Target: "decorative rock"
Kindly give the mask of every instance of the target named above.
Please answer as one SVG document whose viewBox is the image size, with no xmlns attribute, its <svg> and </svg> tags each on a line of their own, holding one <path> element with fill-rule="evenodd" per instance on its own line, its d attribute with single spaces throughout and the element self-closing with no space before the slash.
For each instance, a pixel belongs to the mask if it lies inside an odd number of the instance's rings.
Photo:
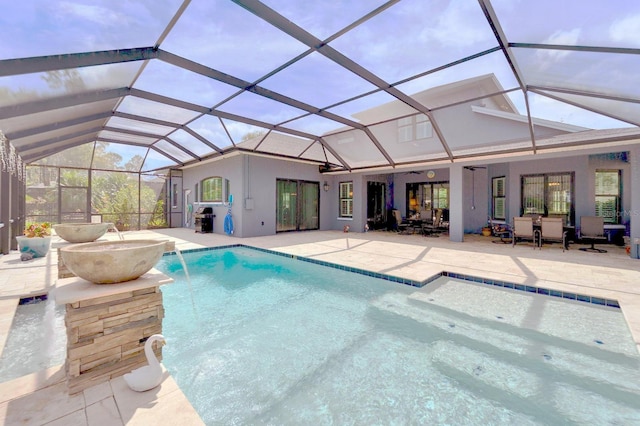
<svg viewBox="0 0 640 426">
<path fill-rule="evenodd" d="M 23 252 L 22 254 L 21 252 L 20 259 L 21 261 L 25 261 L 32 260 L 34 257 L 35 256 L 31 253 L 27 252 Z"/>
</svg>

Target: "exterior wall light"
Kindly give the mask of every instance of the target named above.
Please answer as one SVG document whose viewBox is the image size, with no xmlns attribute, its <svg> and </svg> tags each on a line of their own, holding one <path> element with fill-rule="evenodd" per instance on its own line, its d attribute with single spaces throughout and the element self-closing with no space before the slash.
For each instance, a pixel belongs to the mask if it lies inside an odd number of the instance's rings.
<svg viewBox="0 0 640 426">
<path fill-rule="evenodd" d="M 330 187 L 327 181 L 325 181 L 323 185 L 323 188 L 325 192 L 328 192 L 330 188 Z"/>
</svg>

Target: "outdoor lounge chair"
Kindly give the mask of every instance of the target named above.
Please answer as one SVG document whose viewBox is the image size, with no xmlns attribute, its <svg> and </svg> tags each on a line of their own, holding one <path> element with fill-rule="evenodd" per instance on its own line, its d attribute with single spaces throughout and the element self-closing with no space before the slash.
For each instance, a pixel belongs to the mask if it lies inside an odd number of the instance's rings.
<svg viewBox="0 0 640 426">
<path fill-rule="evenodd" d="M 518 240 L 530 240 L 533 242 L 535 250 L 537 243 L 537 239 L 538 231 L 534 230 L 533 223 L 533 218 L 529 217 L 513 217 L 512 241 L 512 245 L 515 246 Z"/>
<path fill-rule="evenodd" d="M 590 242 L 592 246 L 581 248 L 578 250 L 602 253 L 606 253 L 607 250 L 595 248 L 594 245 L 597 242 L 607 242 L 608 238 L 604 233 L 604 218 L 595 216 L 582 216 L 580 220 L 580 237 L 583 242 Z"/>
<path fill-rule="evenodd" d="M 395 219 L 395 230 L 400 233 L 403 233 L 408 231 L 410 226 L 410 223 L 406 221 L 403 221 L 402 217 L 399 210 L 393 208 L 392 212 Z"/>
<path fill-rule="evenodd" d="M 540 249 L 544 240 L 561 241 L 563 250 L 568 249 L 567 242 L 567 233 L 568 232 L 564 231 L 563 218 L 559 217 L 541 217 L 541 231 L 539 239 L 539 245 Z"/>
</svg>

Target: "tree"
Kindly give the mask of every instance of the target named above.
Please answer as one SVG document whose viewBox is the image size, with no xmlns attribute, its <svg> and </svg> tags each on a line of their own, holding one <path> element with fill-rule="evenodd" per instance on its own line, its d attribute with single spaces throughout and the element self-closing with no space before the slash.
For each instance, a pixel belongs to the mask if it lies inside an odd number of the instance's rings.
<svg viewBox="0 0 640 426">
<path fill-rule="evenodd" d="M 51 89 L 63 89 L 67 92 L 75 93 L 86 90 L 86 86 L 80 74 L 77 69 L 65 69 L 59 70 L 48 71 L 41 77 Z"/>
<path fill-rule="evenodd" d="M 122 166 L 123 156 L 109 151 L 109 143 L 98 142 L 75 147 L 40 161 L 41 166 L 27 166 L 27 216 L 44 215 L 51 216 L 53 221 L 58 222 L 57 200 L 61 193 L 64 197 L 62 201 L 63 211 L 85 210 L 86 206 L 85 192 L 84 188 L 88 186 L 88 173 L 91 173 L 91 214 L 102 214 L 104 221 L 117 223 L 121 229 L 128 229 L 139 226 L 138 220 L 139 214 L 143 214 L 142 224 L 149 223 L 156 227 L 166 226 L 165 208 L 162 191 L 165 181 L 157 179 L 153 182 L 144 182 L 141 187 L 139 171 L 144 160 L 143 156 L 135 155 Z M 47 167 L 69 163 L 69 156 L 73 157 L 73 163 L 86 165 L 86 169 Z M 77 191 L 70 187 L 62 192 L 56 186 L 58 182 L 57 174 L 60 170 L 60 185 L 79 188 Z"/>
<path fill-rule="evenodd" d="M 143 157 L 139 155 L 134 155 L 125 165 L 125 170 L 130 171 L 139 172 L 141 168 L 144 161 Z"/>
<path fill-rule="evenodd" d="M 256 138 L 261 138 L 268 133 L 264 130 L 255 130 L 247 133 L 242 136 L 241 142 L 243 142 Z"/>
</svg>

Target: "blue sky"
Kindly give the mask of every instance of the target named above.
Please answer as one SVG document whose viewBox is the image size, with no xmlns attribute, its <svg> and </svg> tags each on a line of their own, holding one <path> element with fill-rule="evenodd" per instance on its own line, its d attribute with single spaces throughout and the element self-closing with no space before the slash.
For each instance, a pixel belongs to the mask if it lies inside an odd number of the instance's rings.
<svg viewBox="0 0 640 426">
<path fill-rule="evenodd" d="M 390 83 L 495 46 L 496 42 L 476 0 L 440 1 L 403 0 L 333 42 L 332 46 Z M 12 42 L 0 44 L 0 58 L 14 58 L 109 49 L 150 46 L 154 44 L 180 5 L 178 0 L 117 1 L 67 0 L 43 2 L 32 1 L 8 2 L 3 8 L 0 24 L 8 30 Z M 230 1 L 194 0 L 160 47 L 251 82 L 307 50 L 306 46 L 274 28 Z M 510 41 L 624 47 L 638 48 L 640 43 L 640 3 L 622 0 L 601 2 L 565 1 L 527 1 L 499 0 L 492 3 Z M 372 86 L 318 54 L 313 54 L 263 82 L 263 86 L 300 99 L 315 106 L 325 107 L 347 97 L 367 92 Z M 384 3 L 380 1 L 312 1 L 272 0 L 265 3 L 319 38 L 324 38 Z M 186 86 L 194 89 L 189 101 L 210 107 L 227 97 L 235 89 L 159 62 L 151 64 L 136 86 L 149 91 L 155 87 L 173 97 L 171 86 L 183 91 Z M 470 68 L 476 68 L 478 74 L 494 71 L 507 89 L 511 85 L 510 76 L 500 76 L 507 69 L 505 63 L 487 63 L 479 59 L 466 66 L 452 68 L 431 79 L 427 84 L 438 85 L 468 77 Z M 541 51 L 532 58 L 540 69 L 567 61 L 576 53 L 557 51 Z M 98 81 L 108 72 L 95 69 Z M 21 84 L 38 87 L 36 79 Z M 409 90 L 422 89 L 414 84 Z"/>
<path fill-rule="evenodd" d="M 401 0 L 361 25 L 332 41 L 330 46 L 391 84 L 498 45 L 477 0 Z M 0 45 L 0 59 L 152 46 L 156 43 L 181 4 L 179 0 L 115 1 L 111 0 L 4 1 L 0 22 L 5 40 Z M 305 45 L 228 0 L 193 0 L 161 45 L 162 49 L 247 81 L 252 82 L 309 50 Z M 492 4 L 509 42 L 640 48 L 640 2 L 627 0 L 589 1 L 577 0 L 494 0 Z M 639 55 L 602 54 L 553 50 L 517 49 L 516 57 L 527 84 L 559 86 L 575 90 L 586 90 L 613 96 L 627 95 L 640 99 Z M 261 86 L 321 108 L 370 91 L 374 86 L 317 53 L 313 53 L 261 82 Z M 265 0 L 265 4 L 322 41 L 383 4 L 380 0 L 349 1 Z M 209 107 L 216 105 L 236 92 L 235 88 L 159 61 L 151 61 L 133 87 Z M 401 84 L 399 88 L 409 94 L 436 86 L 487 73 L 494 73 L 505 89 L 516 87 L 517 83 L 502 53 L 498 52 Z M 597 128 L 628 126 L 623 123 L 533 94 L 529 99 L 533 114 L 543 118 Z M 283 122 L 304 112 L 248 93 L 222 106 L 221 110 L 273 123 Z M 79 71 L 90 89 L 128 86 L 142 63 L 85 68 Z M 0 77 L 0 94 L 9 92 L 11 96 L 0 99 L 0 105 L 6 104 L 30 90 L 39 92 L 39 96 L 53 96 L 61 93 L 46 87 L 40 75 Z M 348 117 L 359 108 L 368 109 L 387 97 L 376 95 L 356 103 L 358 107 L 347 105 L 331 110 Z M 290 124 L 300 130 L 322 133 L 331 126 L 323 120 L 306 119 Z M 621 114 L 630 114 L 630 104 L 600 100 L 591 107 L 603 105 Z M 220 129 L 199 123 L 198 127 L 205 133 L 221 135 Z M 512 98 L 521 113 L 525 111 L 522 95 Z M 231 123 L 241 134 L 242 123 Z"/>
</svg>

